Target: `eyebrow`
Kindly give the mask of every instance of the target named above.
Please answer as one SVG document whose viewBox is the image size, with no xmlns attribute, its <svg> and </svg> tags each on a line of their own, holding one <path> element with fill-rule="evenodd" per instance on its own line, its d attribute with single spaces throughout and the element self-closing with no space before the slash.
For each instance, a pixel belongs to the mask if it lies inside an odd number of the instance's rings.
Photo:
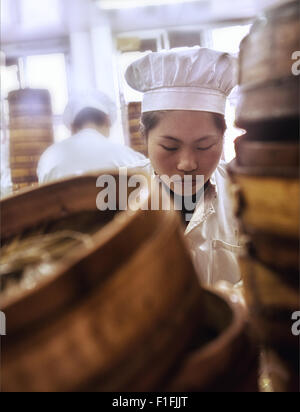
<svg viewBox="0 0 300 412">
<path fill-rule="evenodd" d="M 162 135 L 164 136 L 160 136 L 163 138 L 174 141 L 180 143 L 183 141 L 179 139 L 171 136 L 166 135 Z M 195 143 L 199 143 L 200 142 L 208 139 L 214 137 L 218 137 L 215 135 L 206 135 L 208 136 L 204 136 L 196 140 Z"/>
</svg>

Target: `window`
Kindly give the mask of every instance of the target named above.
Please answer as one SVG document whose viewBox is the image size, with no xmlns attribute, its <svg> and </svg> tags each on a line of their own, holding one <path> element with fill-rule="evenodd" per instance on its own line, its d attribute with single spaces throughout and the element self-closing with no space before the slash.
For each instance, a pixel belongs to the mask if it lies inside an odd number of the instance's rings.
<svg viewBox="0 0 300 412">
<path fill-rule="evenodd" d="M 212 47 L 217 50 L 230 53 L 237 54 L 239 53 L 239 47 L 241 42 L 245 36 L 249 34 L 252 25 L 239 25 L 228 27 L 215 29 L 211 31 L 212 41 Z M 228 127 L 227 131 L 225 135 L 224 154 L 224 160 L 229 163 L 235 156 L 235 152 L 234 143 L 237 137 L 244 133 L 243 131 L 235 127 L 236 99 L 228 103 L 226 111 L 226 120 Z"/>
<path fill-rule="evenodd" d="M 2 0 L 0 1 L 1 11 L 1 27 L 7 27 L 11 25 L 12 24 L 13 16 L 12 18 L 11 0 Z"/>
<path fill-rule="evenodd" d="M 21 0 L 20 7 L 21 18 L 22 26 L 27 29 L 32 29 L 44 27 L 45 25 L 48 26 L 58 25 L 61 21 L 61 5 L 59 0 Z"/>
<path fill-rule="evenodd" d="M 1 68 L 1 96 L 3 99 L 6 98 L 9 92 L 20 88 L 20 85 L 18 77 L 18 67 L 17 65 L 13 65 L 11 66 L 7 66 L 9 67 L 3 66 Z"/>
<path fill-rule="evenodd" d="M 41 88 L 48 89 L 51 95 L 52 100 L 53 112 L 56 115 L 61 115 L 63 112 L 68 99 L 67 81 L 66 74 L 65 59 L 64 54 L 50 54 L 46 55 L 27 56 L 25 63 L 26 77 L 26 83 L 29 88 Z"/>
<path fill-rule="evenodd" d="M 245 36 L 248 35 L 251 27 L 251 25 L 238 25 L 240 26 L 235 26 L 216 29 L 212 30 L 212 36 L 213 48 L 217 50 L 225 52 L 234 53 L 234 54 L 239 53 L 239 47 L 240 43 Z"/>
<path fill-rule="evenodd" d="M 66 70 L 65 56 L 62 52 L 57 54 L 53 54 L 29 56 L 25 58 L 25 72 L 26 86 L 32 88 L 43 88 L 49 90 L 51 96 L 53 113 L 54 115 L 54 124 L 55 140 L 59 141 L 69 136 L 69 133 L 62 123 L 62 115 L 68 100 L 68 94 Z"/>
<path fill-rule="evenodd" d="M 110 9 L 115 9 L 134 8 L 139 7 L 158 6 L 163 5 L 180 3 L 189 2 L 196 2 L 200 0 L 98 0 L 98 5 L 99 3 L 100 8 L 105 9 L 112 10 Z"/>
<path fill-rule="evenodd" d="M 149 52 L 142 53 L 140 52 L 131 52 L 127 53 L 119 54 L 118 64 L 120 72 L 120 81 L 121 79 L 120 88 L 126 103 L 142 101 L 143 94 L 131 88 L 127 83 L 125 77 L 126 70 L 129 65 L 140 58 L 149 53 Z"/>
</svg>

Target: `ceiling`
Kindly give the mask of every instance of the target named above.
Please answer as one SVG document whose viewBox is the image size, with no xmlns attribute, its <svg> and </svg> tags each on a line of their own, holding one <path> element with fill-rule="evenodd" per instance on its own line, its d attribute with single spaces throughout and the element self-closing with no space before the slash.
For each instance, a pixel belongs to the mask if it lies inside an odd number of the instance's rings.
<svg viewBox="0 0 300 412">
<path fill-rule="evenodd" d="M 98 26 L 105 23 L 110 25 L 112 31 L 116 33 L 170 27 L 205 25 L 211 22 L 220 22 L 253 19 L 264 7 L 289 0 L 42 0 L 1 0 L 1 28 L 2 44 L 62 37 L 72 32 L 87 30 L 91 26 Z M 124 4 L 121 10 L 115 7 L 120 4 Z M 155 4 L 153 7 L 148 4 Z"/>
</svg>

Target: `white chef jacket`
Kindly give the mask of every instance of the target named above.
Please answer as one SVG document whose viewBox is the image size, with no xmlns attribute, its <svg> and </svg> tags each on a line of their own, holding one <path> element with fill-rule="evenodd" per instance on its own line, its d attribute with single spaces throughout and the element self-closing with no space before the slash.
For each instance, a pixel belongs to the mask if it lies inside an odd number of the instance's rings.
<svg viewBox="0 0 300 412">
<path fill-rule="evenodd" d="M 234 215 L 232 203 L 228 191 L 228 178 L 224 162 L 218 166 L 210 181 L 210 184 L 204 194 L 204 208 L 196 208 L 192 218 L 186 230 L 185 234 L 191 250 L 195 266 L 200 278 L 202 284 L 211 285 L 223 280 L 233 284 L 238 283 L 241 279 L 238 257 L 243 249 L 237 220 Z"/>
<path fill-rule="evenodd" d="M 134 167 L 136 164 L 144 161 L 146 157 L 126 146 L 113 142 L 93 129 L 85 129 L 67 139 L 48 148 L 42 156 L 38 165 L 37 172 L 40 183 L 44 183 L 90 172 L 104 170 L 114 169 L 122 167 Z"/>
<path fill-rule="evenodd" d="M 228 176 L 226 170 L 226 164 L 221 162 L 211 178 L 210 183 L 205 192 L 204 197 L 204 203 L 201 208 L 199 203 L 186 230 L 185 235 L 191 252 L 195 267 L 202 285 L 206 285 L 211 286 L 220 281 L 226 281 L 232 284 L 240 283 L 241 277 L 238 261 L 238 256 L 243 250 L 237 219 L 234 217 L 233 207 L 228 190 Z M 150 163 L 146 166 L 149 173 Z"/>
</svg>

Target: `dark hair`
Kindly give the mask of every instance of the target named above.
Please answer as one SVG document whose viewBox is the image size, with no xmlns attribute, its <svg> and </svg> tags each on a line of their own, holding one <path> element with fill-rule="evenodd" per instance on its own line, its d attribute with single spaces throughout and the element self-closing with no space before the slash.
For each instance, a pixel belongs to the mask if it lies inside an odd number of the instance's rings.
<svg viewBox="0 0 300 412">
<path fill-rule="evenodd" d="M 100 127 L 104 126 L 110 123 L 109 118 L 105 113 L 97 109 L 93 108 L 85 108 L 78 114 L 72 124 L 73 131 L 74 130 L 81 130 L 86 124 L 91 123 L 92 123 Z"/>
<path fill-rule="evenodd" d="M 164 114 L 168 112 L 169 111 L 155 111 L 151 112 L 143 113 L 141 119 L 141 132 L 143 136 L 147 138 L 150 131 L 152 130 L 158 125 Z M 226 122 L 224 117 L 222 114 L 212 113 L 214 121 L 218 129 L 222 131 L 222 136 L 224 135 L 227 128 Z"/>
</svg>

